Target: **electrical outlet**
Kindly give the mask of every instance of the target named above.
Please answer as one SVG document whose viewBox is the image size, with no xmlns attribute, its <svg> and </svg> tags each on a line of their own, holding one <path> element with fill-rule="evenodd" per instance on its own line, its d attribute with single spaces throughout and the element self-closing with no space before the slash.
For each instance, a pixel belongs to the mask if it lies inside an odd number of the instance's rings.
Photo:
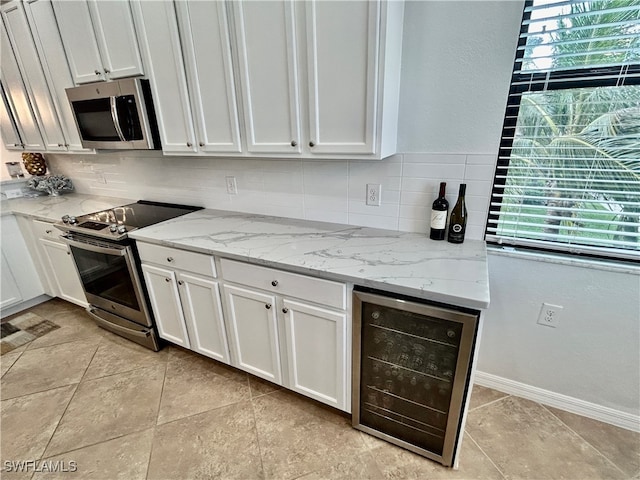
<svg viewBox="0 0 640 480">
<path fill-rule="evenodd" d="M 236 194 L 238 193 L 237 189 L 237 185 L 235 176 L 227 176 L 225 177 L 226 181 L 226 185 L 227 193 L 230 194 Z"/>
<path fill-rule="evenodd" d="M 366 204 L 370 206 L 380 206 L 381 202 L 381 184 L 367 184 L 366 197 Z"/>
<path fill-rule="evenodd" d="M 563 308 L 562 306 L 543 303 L 539 315 L 537 322 L 539 324 L 555 328 L 558 326 L 559 317 L 559 313 Z"/>
</svg>

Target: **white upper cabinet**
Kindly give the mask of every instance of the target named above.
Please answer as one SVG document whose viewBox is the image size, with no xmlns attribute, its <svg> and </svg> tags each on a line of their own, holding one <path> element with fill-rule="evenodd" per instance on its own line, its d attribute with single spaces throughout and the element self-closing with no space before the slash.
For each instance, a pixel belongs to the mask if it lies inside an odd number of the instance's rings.
<svg viewBox="0 0 640 480">
<path fill-rule="evenodd" d="M 306 42 L 308 85 L 309 145 L 311 153 L 350 154 L 376 154 L 376 112 L 379 82 L 377 74 L 378 70 L 380 34 L 380 2 L 358 1 L 330 2 L 315 1 L 306 3 Z"/>
<path fill-rule="evenodd" d="M 60 123 L 57 112 L 31 33 L 24 11 L 20 2 L 13 2 L 2 5 L 2 16 L 18 67 L 39 128 L 43 138 L 45 149 L 49 151 L 66 151 L 66 141 Z M 63 63 L 62 68 L 66 68 L 66 63 Z"/>
<path fill-rule="evenodd" d="M 48 84 L 66 142 L 66 149 L 70 151 L 91 151 L 82 147 L 80 138 L 66 94 L 65 89 L 75 86 L 69 69 L 66 56 L 58 28 L 51 0 L 26 0 L 22 3 L 31 31 L 33 41 L 38 53 L 42 69 Z"/>
<path fill-rule="evenodd" d="M 175 3 L 192 107 L 193 116 L 196 126 L 199 151 L 204 153 L 229 152 L 241 152 L 238 112 L 231 49 L 229 26 L 225 2 L 188 2 L 180 1 Z"/>
<path fill-rule="evenodd" d="M 173 154 L 196 153 L 197 146 L 188 93 L 187 83 L 174 4 L 168 1 L 133 1 L 132 6 L 135 20 L 152 90 L 163 152 Z"/>
<path fill-rule="evenodd" d="M 4 91 L 0 86 L 0 133 L 6 149 L 11 150 L 22 150 L 24 149 L 21 138 L 9 107 Z"/>
<path fill-rule="evenodd" d="M 278 0 L 266 2 L 254 1 L 232 2 L 245 131 L 248 154 L 287 153 L 305 157 L 382 158 L 395 153 L 396 143 L 404 3 L 396 1 L 352 0 L 338 2 Z"/>
<path fill-rule="evenodd" d="M 279 1 L 268 2 L 254 1 L 233 2 L 236 38 L 240 82 L 242 91 L 244 120 L 248 153 L 301 153 L 301 141 L 299 79 L 295 14 L 293 1 Z"/>
<path fill-rule="evenodd" d="M 75 83 L 80 84 L 104 80 L 140 75 L 144 73 L 130 6 L 128 1 L 104 0 L 58 1 L 53 3 L 57 21 Z"/>
<path fill-rule="evenodd" d="M 21 139 L 21 145 L 13 148 L 31 151 L 45 151 L 45 146 L 35 116 L 30 103 L 28 94 L 25 88 L 20 71 L 11 47 L 3 21 L 0 25 L 1 31 L 0 35 L 1 55 L 2 61 L 0 65 L 0 78 L 6 97 L 7 105 Z"/>
</svg>

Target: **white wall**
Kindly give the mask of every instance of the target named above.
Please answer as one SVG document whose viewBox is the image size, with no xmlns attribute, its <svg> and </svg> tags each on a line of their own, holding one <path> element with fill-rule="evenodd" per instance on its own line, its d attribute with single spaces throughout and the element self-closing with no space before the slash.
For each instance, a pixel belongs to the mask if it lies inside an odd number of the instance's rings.
<svg viewBox="0 0 640 480">
<path fill-rule="evenodd" d="M 480 238 L 485 216 L 523 3 L 519 1 L 484 1 L 410 2 L 406 4 L 402 75 L 399 146 L 402 153 L 382 162 L 274 160 L 238 160 L 160 157 L 155 154 L 48 155 L 49 165 L 55 172 L 69 174 L 81 192 L 201 204 L 210 207 L 418 231 L 425 230 L 427 215 L 437 182 L 447 178 L 451 201 L 461 180 L 468 182 L 471 208 L 469 236 Z M 634 416 L 640 412 L 640 349 L 639 340 L 640 276 L 524 259 L 490 255 L 491 305 L 486 315 L 478 370 L 511 381 L 589 402 L 596 409 L 607 407 Z M 543 301 L 564 306 L 559 328 L 553 329 L 535 324 Z M 382 207 L 364 206 L 364 189 L 367 182 L 383 184 Z M 224 175 L 236 175 L 240 194 L 234 197 L 225 193 Z"/>
</svg>

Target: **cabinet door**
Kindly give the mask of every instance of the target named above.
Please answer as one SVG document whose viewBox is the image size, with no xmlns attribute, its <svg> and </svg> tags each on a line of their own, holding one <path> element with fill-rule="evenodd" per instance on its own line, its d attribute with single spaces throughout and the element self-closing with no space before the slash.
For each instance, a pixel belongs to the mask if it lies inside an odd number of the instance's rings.
<svg viewBox="0 0 640 480">
<path fill-rule="evenodd" d="M 152 87 L 155 107 L 163 152 L 180 154 L 196 152 L 196 142 L 189 101 L 185 71 L 181 50 L 174 4 L 170 2 L 137 1 L 132 3 L 134 17 L 140 37 L 141 46 L 144 53 L 150 82 Z"/>
<path fill-rule="evenodd" d="M 198 129 L 198 140 L 201 152 L 241 152 L 235 83 L 231 55 L 231 46 L 226 7 L 224 2 L 187 2 L 179 1 L 176 5 L 185 60 L 194 115 Z"/>
<path fill-rule="evenodd" d="M 73 80 L 58 28 L 51 0 L 25 0 L 23 5 L 41 63 L 61 125 L 67 143 L 66 148 L 71 151 L 91 151 L 82 147 L 80 138 L 73 114 L 67 98 L 65 89 L 75 86 Z"/>
<path fill-rule="evenodd" d="M 224 328 L 218 282 L 214 280 L 179 272 L 177 276 L 182 307 L 190 339 L 191 349 L 205 355 L 225 363 L 230 364 L 226 334 Z"/>
<path fill-rule="evenodd" d="M 8 107 L 20 136 L 23 149 L 30 151 L 41 151 L 45 150 L 43 140 L 33 112 L 31 106 L 26 90 L 3 23 L 0 23 L 0 42 L 1 48 L 0 79 L 6 98 Z"/>
<path fill-rule="evenodd" d="M 357 1 L 327 2 L 314 0 L 306 3 L 306 34 L 309 98 L 310 141 L 315 145 L 309 149 L 311 153 L 352 154 L 373 154 L 375 149 L 376 110 L 378 90 L 378 63 L 380 8 L 380 1 Z"/>
<path fill-rule="evenodd" d="M 346 400 L 347 387 L 346 380 L 350 375 L 346 370 L 346 314 L 335 312 L 291 300 L 283 299 L 283 307 L 284 321 L 286 333 L 289 380 L 289 388 L 327 404 L 342 410 L 347 409 Z"/>
<path fill-rule="evenodd" d="M 0 279 L 1 283 L 0 294 L 0 309 L 5 308 L 18 303 L 22 300 L 22 297 L 17 284 L 4 253 L 5 252 L 1 252 Z"/>
<path fill-rule="evenodd" d="M 51 151 L 66 151 L 66 140 L 63 134 L 55 104 L 51 95 L 49 88 L 27 20 L 23 7 L 19 2 L 13 2 L 2 6 L 2 15 L 19 68 L 22 74 L 22 78 L 44 141 L 46 150 Z"/>
<path fill-rule="evenodd" d="M 190 343 L 182 310 L 177 285 L 176 274 L 172 271 L 145 264 L 142 264 L 142 271 L 149 295 L 152 308 L 160 337 L 185 348 L 190 348 Z"/>
<path fill-rule="evenodd" d="M 89 0 L 88 6 L 102 60 L 103 69 L 109 79 L 114 79 L 132 76 L 143 75 L 142 63 L 132 16 L 129 1 L 103 1 Z"/>
<path fill-rule="evenodd" d="M 51 273 L 58 290 L 58 296 L 68 301 L 84 307 L 88 305 L 76 268 L 75 264 L 66 244 L 40 238 L 40 242 L 44 249 L 45 256 L 50 268 Z"/>
<path fill-rule="evenodd" d="M 275 297 L 251 290 L 225 285 L 224 288 L 228 310 L 229 332 L 234 352 L 233 365 L 274 383 L 282 384 L 279 343 L 277 329 L 277 321 Z"/>
<path fill-rule="evenodd" d="M 80 84 L 104 80 L 106 79 L 98 45 L 92 23 L 88 5 L 85 0 L 79 1 L 59 1 L 53 2 L 55 14 L 71 71 L 75 84 Z"/>
<path fill-rule="evenodd" d="M 301 146 L 300 130 L 297 50 L 294 11 L 294 2 L 277 0 L 267 2 L 255 1 L 231 2 L 234 9 L 236 40 L 238 48 L 239 70 L 247 147 L 249 152 L 262 153 L 299 153 Z"/>
<path fill-rule="evenodd" d="M 24 150 L 20 136 L 12 116 L 10 112 L 7 100 L 4 93 L 4 88 L 3 90 L 0 84 L 0 135 L 6 149 L 9 150 Z"/>
</svg>

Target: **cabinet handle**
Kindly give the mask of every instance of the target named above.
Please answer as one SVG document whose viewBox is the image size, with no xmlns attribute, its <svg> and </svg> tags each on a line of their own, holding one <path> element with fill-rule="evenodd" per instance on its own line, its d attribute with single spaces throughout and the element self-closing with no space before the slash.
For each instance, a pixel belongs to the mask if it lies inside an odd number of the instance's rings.
<svg viewBox="0 0 640 480">
<path fill-rule="evenodd" d="M 100 74 L 101 76 L 101 72 L 99 70 L 95 70 L 95 74 L 99 76 Z"/>
<path fill-rule="evenodd" d="M 291 141 L 291 146 L 294 147 L 298 146 L 297 145 L 297 142 L 294 140 Z"/>
<path fill-rule="evenodd" d="M 179 285 L 183 285 L 185 283 L 181 280 L 179 280 L 178 283 Z"/>
<path fill-rule="evenodd" d="M 314 147 L 315 145 L 316 144 L 312 141 L 309 142 L 309 147 Z"/>
<path fill-rule="evenodd" d="M 46 234 L 51 234 L 52 232 L 52 230 L 48 229 L 46 230 Z"/>
<path fill-rule="evenodd" d="M 205 145 L 205 143 L 203 142 L 199 142 L 199 146 L 202 147 L 206 146 Z"/>
<path fill-rule="evenodd" d="M 273 280 L 271 283 L 272 286 L 275 287 L 278 285 L 278 281 L 277 280 Z"/>
<path fill-rule="evenodd" d="M 64 144 L 60 143 L 58 143 L 58 147 L 64 147 Z"/>
<path fill-rule="evenodd" d="M 173 262 L 174 260 L 174 258 L 172 257 L 167 257 L 167 261 L 169 262 Z"/>
<path fill-rule="evenodd" d="M 69 148 L 69 144 L 65 144 L 63 145 L 67 148 Z"/>
<path fill-rule="evenodd" d="M 167 282 L 167 283 L 171 281 L 170 278 L 165 278 L 165 282 Z"/>
<path fill-rule="evenodd" d="M 267 309 L 271 309 L 272 305 L 270 304 L 265 304 L 265 308 Z"/>
<path fill-rule="evenodd" d="M 285 308 L 282 309 L 282 311 L 284 314 L 288 313 L 289 309 L 285 307 Z"/>
<path fill-rule="evenodd" d="M 71 252 L 69 251 L 65 252 L 68 254 L 66 255 L 71 255 Z"/>
<path fill-rule="evenodd" d="M 190 148 L 194 145 L 190 142 L 187 142 L 186 145 L 189 149 Z"/>
<path fill-rule="evenodd" d="M 110 72 L 110 70 L 106 68 L 104 68 L 104 72 L 105 74 L 109 74 Z"/>
</svg>

